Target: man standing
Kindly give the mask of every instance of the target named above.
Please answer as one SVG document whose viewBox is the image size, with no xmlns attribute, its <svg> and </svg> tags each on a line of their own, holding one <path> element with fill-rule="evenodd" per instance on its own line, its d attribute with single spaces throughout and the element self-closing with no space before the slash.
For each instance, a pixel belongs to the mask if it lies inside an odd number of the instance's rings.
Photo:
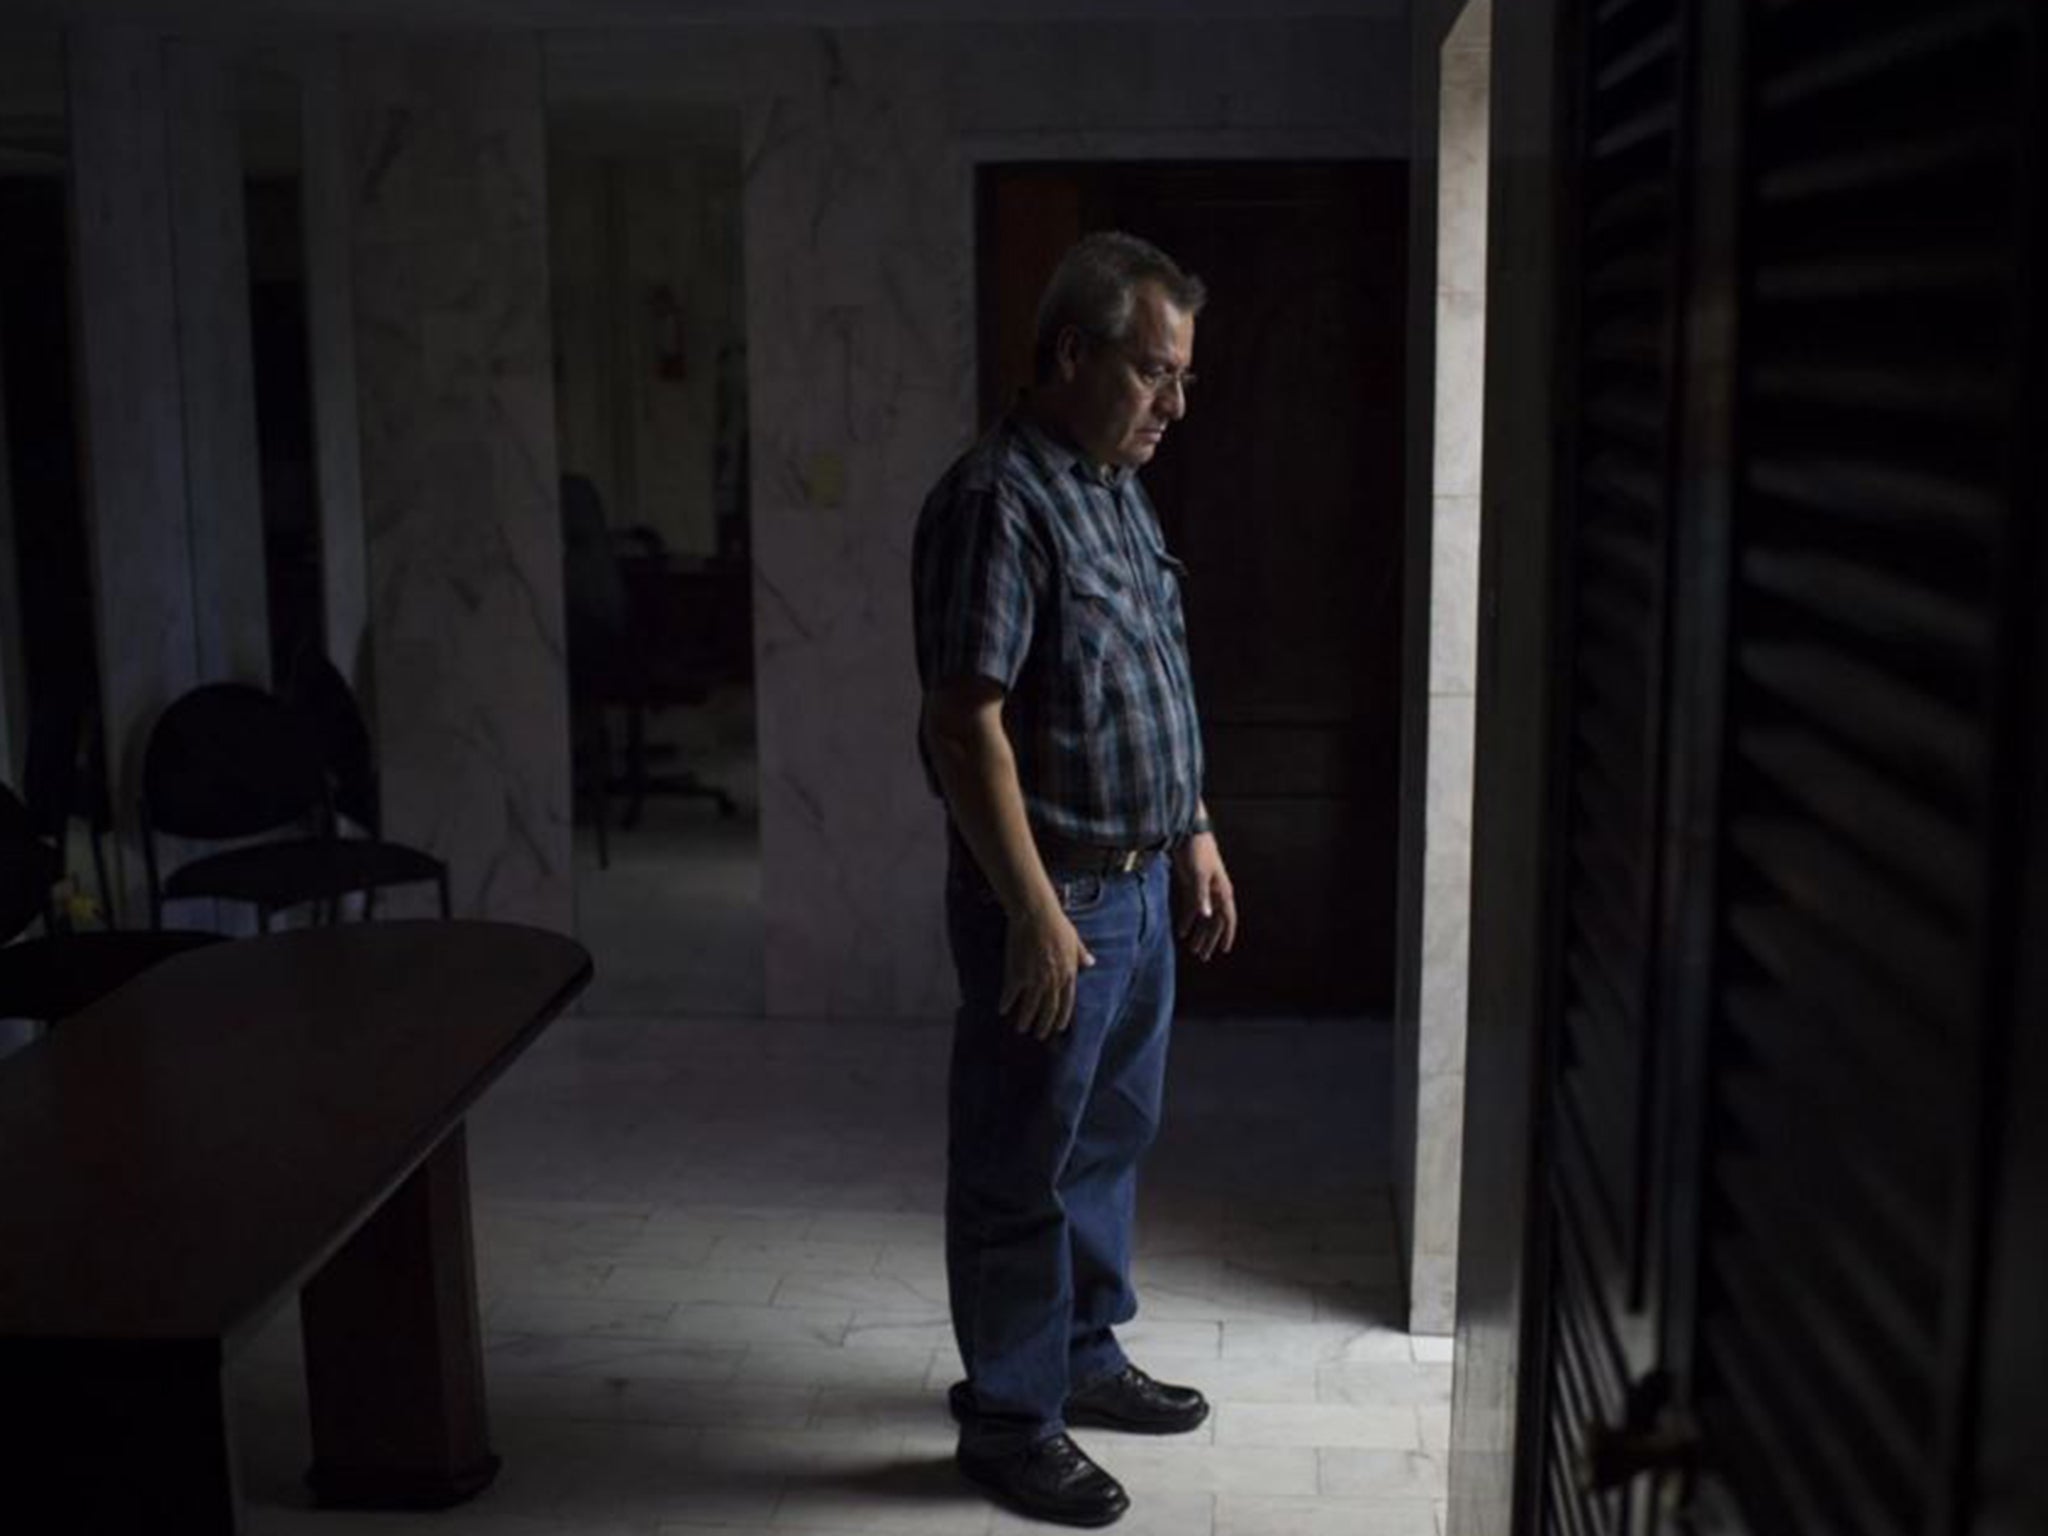
<svg viewBox="0 0 2048 1536">
<path fill-rule="evenodd" d="M 1201 961 L 1232 947 L 1238 922 L 1230 883 L 1201 798 L 1202 759 L 1179 589 L 1182 574 L 1136 475 L 1187 408 L 1194 330 L 1205 289 L 1157 248 L 1125 234 L 1094 234 L 1073 247 L 1050 280 L 1037 316 L 1034 384 L 1006 419 L 950 469 L 923 506 L 914 547 L 916 649 L 924 700 L 920 747 L 949 821 L 948 927 L 961 990 L 949 1086 L 947 1258 L 954 1331 L 968 1376 L 951 1390 L 962 1471 L 1023 1512 L 1067 1525 L 1108 1525 L 1129 1507 L 1124 1489 L 1068 1438 L 1069 1425 L 1168 1435 L 1196 1428 L 1209 1412 L 1199 1391 L 1157 1383 L 1126 1359 L 1113 1331 L 1137 1312 L 1129 1270 L 1138 1160 L 1157 1129 L 1174 992 L 1176 932 Z"/>
</svg>

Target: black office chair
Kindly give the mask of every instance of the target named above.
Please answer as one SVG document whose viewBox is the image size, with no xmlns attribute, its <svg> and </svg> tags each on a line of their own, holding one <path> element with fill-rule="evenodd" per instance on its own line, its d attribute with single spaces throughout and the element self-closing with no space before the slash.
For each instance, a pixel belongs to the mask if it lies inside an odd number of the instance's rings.
<svg viewBox="0 0 2048 1536">
<path fill-rule="evenodd" d="M 702 797 L 714 801 L 723 817 L 736 814 L 737 806 L 728 794 L 684 769 L 655 774 L 650 765 L 666 749 L 648 740 L 648 715 L 664 708 L 704 704 L 716 677 L 703 662 L 693 636 L 681 633 L 663 583 L 666 549 L 653 529 L 635 528 L 616 533 L 608 526 L 599 493 L 588 477 L 568 472 L 560 481 L 574 775 L 577 798 L 589 806 L 597 834 L 600 869 L 608 867 L 608 798 L 618 792 L 628 801 L 619 825 L 635 827 L 648 793 Z M 626 727 L 623 774 L 614 775 L 608 710 L 622 711 Z M 621 543 L 639 550 L 631 561 L 620 558 Z"/>
<path fill-rule="evenodd" d="M 374 838 L 382 838 L 381 793 L 372 740 L 356 695 L 340 670 L 321 650 L 307 649 L 294 658 L 279 696 L 298 714 L 315 743 L 328 780 L 333 810 Z"/>
<path fill-rule="evenodd" d="M 221 935 L 201 932 L 61 932 L 49 900 L 52 887 L 62 872 L 62 857 L 39 833 L 25 804 L 6 785 L 0 785 L 0 1018 L 31 1019 L 52 1027 L 143 971 L 176 954 L 223 940 Z M 20 937 L 40 919 L 45 935 L 32 938 Z"/>
<path fill-rule="evenodd" d="M 265 932 L 275 912 L 315 902 L 332 910 L 350 894 L 363 894 L 366 918 L 373 916 L 376 892 L 387 887 L 433 883 L 444 919 L 451 911 L 447 866 L 421 850 L 375 838 L 343 838 L 336 834 L 332 797 L 319 737 L 291 707 L 262 689 L 239 683 L 215 683 L 192 690 L 167 708 L 152 729 L 144 757 L 141 820 L 153 926 L 160 927 L 166 901 L 201 897 L 252 905 Z M 194 859 L 164 874 L 160 868 L 157 843 L 160 832 L 191 841 L 260 840 Z"/>
</svg>

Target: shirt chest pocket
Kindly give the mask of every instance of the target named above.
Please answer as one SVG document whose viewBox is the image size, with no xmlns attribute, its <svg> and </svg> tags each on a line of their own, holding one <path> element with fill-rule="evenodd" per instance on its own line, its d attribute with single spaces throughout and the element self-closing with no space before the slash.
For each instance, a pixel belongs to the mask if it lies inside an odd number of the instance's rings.
<svg viewBox="0 0 2048 1536">
<path fill-rule="evenodd" d="M 1060 672 L 1055 688 L 1064 702 L 1065 717 L 1084 735 L 1093 735 L 1122 713 L 1133 659 L 1145 643 L 1142 621 L 1143 594 L 1133 591 L 1122 574 L 1102 566 L 1077 563 L 1068 564 L 1058 583 Z"/>
<path fill-rule="evenodd" d="M 1180 588 L 1188 570 L 1182 562 L 1157 545 L 1145 547 L 1138 555 L 1146 588 L 1141 590 L 1129 574 L 1108 565 L 1078 561 L 1067 565 L 1062 582 L 1062 625 L 1068 656 L 1085 655 L 1099 657 L 1115 644 L 1151 645 L 1161 638 L 1184 644 L 1185 627 Z"/>
<path fill-rule="evenodd" d="M 1133 589 L 1126 576 L 1105 566 L 1075 563 L 1065 568 L 1060 589 L 1062 650 L 1070 664 L 1097 666 L 1119 648 L 1142 643 L 1146 634 L 1146 595 Z"/>
</svg>

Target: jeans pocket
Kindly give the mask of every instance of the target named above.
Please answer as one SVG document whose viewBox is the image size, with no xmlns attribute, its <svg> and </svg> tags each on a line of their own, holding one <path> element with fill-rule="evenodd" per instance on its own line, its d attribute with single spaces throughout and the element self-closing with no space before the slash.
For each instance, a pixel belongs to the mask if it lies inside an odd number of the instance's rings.
<svg viewBox="0 0 2048 1536">
<path fill-rule="evenodd" d="M 1074 876 L 1063 876 L 1056 882 L 1062 911 L 1070 917 L 1086 914 L 1102 906 L 1107 894 L 1107 879 L 1099 874 L 1085 874 Z"/>
</svg>

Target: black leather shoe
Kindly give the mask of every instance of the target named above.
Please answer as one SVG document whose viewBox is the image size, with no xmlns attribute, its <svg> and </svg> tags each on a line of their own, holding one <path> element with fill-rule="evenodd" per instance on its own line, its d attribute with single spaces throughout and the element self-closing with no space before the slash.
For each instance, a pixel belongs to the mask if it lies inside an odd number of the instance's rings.
<svg viewBox="0 0 2048 1536">
<path fill-rule="evenodd" d="M 1098 1527 L 1112 1524 L 1128 1510 L 1130 1500 L 1121 1485 L 1090 1458 L 1063 1432 L 1020 1449 L 992 1454 L 975 1454 L 963 1446 L 955 1458 L 962 1473 L 1021 1514 L 1045 1521 L 1078 1527 Z"/>
<path fill-rule="evenodd" d="M 1197 1427 L 1207 1419 L 1210 1407 L 1201 1393 L 1192 1388 L 1159 1383 L 1133 1364 L 1068 1395 L 1063 1414 L 1068 1425 L 1105 1428 L 1132 1433 L 1163 1435 L 1184 1433 Z"/>
</svg>

